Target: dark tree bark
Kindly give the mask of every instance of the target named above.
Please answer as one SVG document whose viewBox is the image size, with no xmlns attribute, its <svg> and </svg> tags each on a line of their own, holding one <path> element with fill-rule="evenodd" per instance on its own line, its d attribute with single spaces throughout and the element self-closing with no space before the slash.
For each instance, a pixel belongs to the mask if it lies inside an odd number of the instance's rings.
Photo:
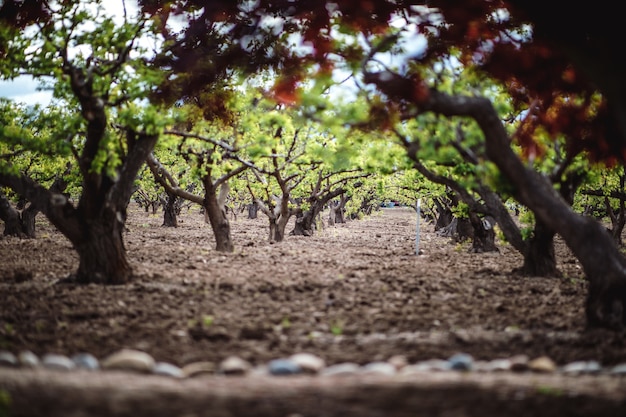
<svg viewBox="0 0 626 417">
<path fill-rule="evenodd" d="M 435 197 L 434 202 L 436 207 L 437 215 L 435 225 L 435 232 L 449 225 L 453 220 L 454 216 L 448 205 L 444 203 L 441 199 Z"/>
<path fill-rule="evenodd" d="M 494 229 L 496 222 L 494 218 L 490 216 L 481 219 L 475 212 L 470 212 L 469 219 L 473 233 L 472 240 L 472 246 L 471 251 L 475 253 L 494 252 L 500 252 L 495 243 L 495 231 Z"/>
<path fill-rule="evenodd" d="M 228 187 L 227 183 L 223 183 L 220 190 L 220 196 L 218 197 L 215 189 L 216 185 L 210 182 L 205 181 L 205 192 L 204 207 L 213 231 L 216 243 L 216 250 L 220 252 L 234 252 L 234 246 L 231 235 L 230 224 L 224 207 L 226 196 L 228 192 Z"/>
<path fill-rule="evenodd" d="M 536 220 L 532 235 L 527 242 L 524 254 L 524 261 L 521 271 L 524 275 L 533 276 L 539 276 L 543 277 L 550 276 L 558 277 L 562 275 L 557 266 L 554 244 L 554 240 L 555 232 L 541 221 Z"/>
<path fill-rule="evenodd" d="M 22 222 L 20 212 L 14 208 L 9 200 L 4 193 L 0 192 L 0 218 L 4 223 L 4 229 L 3 236 L 13 236 L 22 238 L 27 237 Z"/>
<path fill-rule="evenodd" d="M 175 194 L 170 192 L 166 192 L 167 198 L 164 205 L 164 218 L 162 226 L 167 227 L 178 227 L 177 214 L 178 210 L 177 203 L 178 198 Z"/>
<path fill-rule="evenodd" d="M 562 236 L 568 246 L 580 262 L 589 281 L 589 290 L 586 305 L 587 322 L 591 326 L 603 326 L 613 328 L 623 328 L 626 323 L 626 261 L 612 237 L 603 226 L 593 219 L 576 214 L 547 180 L 538 173 L 526 167 L 510 147 L 510 140 L 502 123 L 491 102 L 484 98 L 460 96 L 450 96 L 432 89 L 429 95 L 421 105 L 423 110 L 430 111 L 447 116 L 468 116 L 477 121 L 485 136 L 487 154 L 513 186 L 516 199 L 531 209 L 538 220 L 551 225 L 554 231 Z"/>
<path fill-rule="evenodd" d="M 338 188 L 320 197 L 321 198 L 313 197 L 308 200 L 310 205 L 309 209 L 304 211 L 300 210 L 296 213 L 296 221 L 294 227 L 290 233 L 290 235 L 303 236 L 312 236 L 316 229 L 315 222 L 320 213 L 322 212 L 325 205 L 331 200 L 345 193 L 345 188 Z"/>
<path fill-rule="evenodd" d="M 255 201 L 252 203 L 248 204 L 246 207 L 248 214 L 248 219 L 256 219 L 258 216 L 258 212 L 259 208 Z"/>
</svg>

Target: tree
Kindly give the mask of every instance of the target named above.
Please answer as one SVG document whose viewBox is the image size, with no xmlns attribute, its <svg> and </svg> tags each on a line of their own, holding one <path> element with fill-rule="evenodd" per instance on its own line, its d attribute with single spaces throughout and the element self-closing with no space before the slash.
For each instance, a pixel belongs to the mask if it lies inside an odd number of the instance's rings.
<svg viewBox="0 0 626 417">
<path fill-rule="evenodd" d="M 117 284 L 126 283 L 133 274 L 126 256 L 122 234 L 134 178 L 158 138 L 161 117 L 154 108 L 137 106 L 132 100 L 146 96 L 145 88 L 151 74 L 142 55 L 143 51 L 137 44 L 140 37 L 149 37 L 152 24 L 141 14 L 133 20 L 127 17 L 119 24 L 100 9 L 97 3 L 71 2 L 52 4 L 45 2 L 10 2 L 3 3 L 0 13 L 3 28 L 0 40 L 2 74 L 9 79 L 21 73 L 48 80 L 60 105 L 68 111 L 49 121 L 44 111 L 28 125 L 9 129 L 5 127 L 0 131 L 0 143 L 15 147 L 18 151 L 60 157 L 74 156 L 82 181 L 82 189 L 76 205 L 63 194 L 45 188 L 31 177 L 21 172 L 8 154 L 0 160 L 0 184 L 8 187 L 34 204 L 70 241 L 79 254 L 79 266 L 74 276 L 75 281 Z M 50 129 L 47 143 L 29 134 L 29 129 L 38 125 Z M 116 115 L 116 129 L 111 128 L 112 113 Z"/>
</svg>

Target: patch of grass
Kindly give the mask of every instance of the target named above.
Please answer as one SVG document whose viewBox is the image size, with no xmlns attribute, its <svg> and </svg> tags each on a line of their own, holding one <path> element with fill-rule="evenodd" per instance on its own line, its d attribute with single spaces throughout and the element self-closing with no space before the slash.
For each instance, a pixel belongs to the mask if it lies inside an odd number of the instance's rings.
<svg viewBox="0 0 626 417">
<path fill-rule="evenodd" d="M 202 323 L 204 327 L 210 327 L 214 322 L 214 317 L 211 315 L 203 315 L 202 318 Z"/>
<path fill-rule="evenodd" d="M 562 388 L 555 387 L 551 386 L 541 385 L 537 387 L 536 386 L 537 391 L 539 394 L 553 397 L 560 397 L 564 395 L 565 394 Z"/>
<path fill-rule="evenodd" d="M 330 329 L 331 333 L 336 336 L 342 335 L 344 330 L 345 324 L 346 323 L 342 320 L 338 320 L 331 324 Z"/>
<path fill-rule="evenodd" d="M 287 329 L 291 327 L 293 325 L 288 317 L 284 317 L 286 318 L 283 318 L 280 324 L 280 327 L 284 329 Z"/>
<path fill-rule="evenodd" d="M 9 417 L 9 411 L 11 403 L 11 397 L 9 393 L 7 391 L 0 389 L 0 417 Z"/>
</svg>

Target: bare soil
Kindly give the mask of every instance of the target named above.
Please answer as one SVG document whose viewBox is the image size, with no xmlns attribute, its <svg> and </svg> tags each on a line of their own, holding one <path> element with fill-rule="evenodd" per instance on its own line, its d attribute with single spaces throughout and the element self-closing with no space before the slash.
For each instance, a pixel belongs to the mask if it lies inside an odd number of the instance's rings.
<svg viewBox="0 0 626 417">
<path fill-rule="evenodd" d="M 498 242 L 500 253 L 470 254 L 469 245 L 435 235 L 432 224 L 420 224 L 420 255 L 415 255 L 416 215 L 410 208 L 387 208 L 363 219 L 325 227 L 310 237 L 288 236 L 284 242 L 270 244 L 266 218 L 248 219 L 242 214 L 231 221 L 235 253 L 216 253 L 210 227 L 195 208 L 181 214 L 178 228 L 162 228 L 162 214 L 150 215 L 132 205 L 127 224 L 126 245 L 136 276 L 133 282 L 124 286 L 76 285 L 61 281 L 77 268 L 77 257 L 68 241 L 39 216 L 37 221 L 38 239 L 24 240 L 8 237 L 0 239 L 0 350 L 71 355 L 87 351 L 100 359 L 124 347 L 145 351 L 156 359 L 181 366 L 198 360 L 217 363 L 234 354 L 256 365 L 299 352 L 310 352 L 323 358 L 328 365 L 344 362 L 364 364 L 402 355 L 411 363 L 465 352 L 482 361 L 524 354 L 531 358 L 547 355 L 560 365 L 579 360 L 596 360 L 605 367 L 626 362 L 626 333 L 585 328 L 584 305 L 587 285 L 580 266 L 564 244 L 557 238 L 557 251 L 562 278 L 522 277 L 513 271 L 522 264 L 522 257 L 506 243 Z M 620 377 L 544 375 L 433 374 L 416 380 L 355 377 L 336 380 L 316 377 L 230 378 L 216 375 L 204 380 L 182 381 L 160 377 L 106 373 L 91 374 L 0 368 L 0 392 L 7 391 L 12 398 L 14 415 L 159 415 L 275 415 L 415 415 L 415 410 L 438 415 L 606 415 L 626 414 L 626 381 Z"/>
</svg>

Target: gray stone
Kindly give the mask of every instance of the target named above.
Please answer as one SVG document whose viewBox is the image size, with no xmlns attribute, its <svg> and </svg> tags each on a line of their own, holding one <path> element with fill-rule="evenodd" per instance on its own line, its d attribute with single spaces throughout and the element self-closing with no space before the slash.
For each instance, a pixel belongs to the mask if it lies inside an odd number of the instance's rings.
<svg viewBox="0 0 626 417">
<path fill-rule="evenodd" d="M 392 364 L 388 362 L 372 362 L 365 365 L 361 368 L 361 373 L 365 374 L 376 375 L 382 375 L 391 376 L 396 375 L 397 371 L 396 367 Z"/>
<path fill-rule="evenodd" d="M 611 375 L 615 375 L 622 376 L 626 375 L 626 363 L 622 363 L 622 364 L 615 365 L 615 366 L 611 368 L 609 372 Z"/>
<path fill-rule="evenodd" d="M 474 361 L 473 357 L 471 355 L 464 353 L 457 353 L 449 358 L 448 361 L 450 364 L 450 369 L 460 371 L 471 371 L 473 367 Z"/>
<path fill-rule="evenodd" d="M 42 359 L 42 365 L 47 368 L 52 369 L 65 371 L 69 371 L 75 369 L 76 367 L 75 363 L 71 359 L 66 356 L 57 354 L 45 354 Z"/>
<path fill-rule="evenodd" d="M 71 357 L 77 368 L 89 370 L 97 370 L 100 368 L 100 364 L 97 358 L 93 355 L 89 353 L 79 353 Z"/>
<path fill-rule="evenodd" d="M 153 374 L 171 377 L 176 378 L 184 378 L 185 374 L 181 368 L 173 364 L 168 363 L 164 362 L 156 362 L 153 369 Z"/>
<path fill-rule="evenodd" d="M 413 365 L 409 365 L 402 370 L 402 374 L 411 373 L 427 372 L 436 371 L 447 371 L 451 370 L 451 366 L 450 362 L 445 360 L 439 359 L 431 359 L 429 360 L 421 361 Z"/>
<path fill-rule="evenodd" d="M 325 376 L 339 376 L 354 375 L 360 371 L 360 367 L 358 364 L 350 362 L 343 363 L 332 365 L 327 367 L 320 372 L 320 375 Z"/>
<path fill-rule="evenodd" d="M 575 361 L 577 362 L 572 362 L 563 366 L 562 371 L 568 374 L 588 374 L 597 373 L 601 371 L 601 365 L 596 361 Z"/>
<path fill-rule="evenodd" d="M 18 360 L 16 356 L 12 353 L 8 351 L 0 351 L 0 366 L 11 367 L 15 367 L 19 365 Z"/>
<path fill-rule="evenodd" d="M 512 370 L 513 362 L 509 359 L 495 359 L 487 362 L 486 371 L 491 372 L 503 372 Z"/>
<path fill-rule="evenodd" d="M 271 360 L 268 364 L 268 370 L 271 375 L 281 376 L 288 375 L 292 375 L 300 373 L 301 369 L 299 365 L 289 359 L 277 359 Z"/>
<path fill-rule="evenodd" d="M 152 372 L 156 361 L 148 354 L 144 352 L 132 349 L 122 349 L 105 358 L 101 364 L 102 368 L 108 370 L 123 370 L 144 373 Z"/>
</svg>

